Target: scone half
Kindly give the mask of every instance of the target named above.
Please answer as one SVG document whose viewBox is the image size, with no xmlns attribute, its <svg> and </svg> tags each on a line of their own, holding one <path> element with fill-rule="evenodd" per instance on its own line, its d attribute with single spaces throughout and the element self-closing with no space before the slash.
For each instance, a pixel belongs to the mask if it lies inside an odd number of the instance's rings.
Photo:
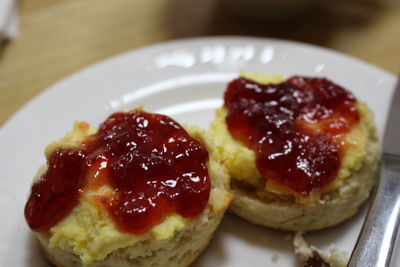
<svg viewBox="0 0 400 267">
<path fill-rule="evenodd" d="M 328 183 L 302 194 L 289 186 L 280 184 L 261 175 L 256 162 L 257 158 L 253 149 L 237 138 L 233 137 L 227 125 L 227 119 L 228 109 L 225 105 L 216 111 L 216 116 L 209 131 L 216 147 L 221 154 L 222 162 L 227 168 L 231 177 L 230 187 L 234 197 L 230 210 L 234 213 L 253 223 L 287 231 L 308 231 L 326 228 L 337 224 L 349 218 L 356 213 L 362 204 L 368 197 L 376 181 L 376 175 L 379 159 L 378 141 L 373 121 L 372 113 L 365 104 L 357 99 L 354 104 L 359 116 L 358 120 L 347 133 L 334 138 L 339 138 L 346 148 L 340 152 L 340 165 L 333 179 Z M 262 85 L 271 84 L 278 84 L 284 81 L 284 77 L 246 73 L 242 73 L 242 77 Z"/>
<path fill-rule="evenodd" d="M 156 161 L 168 150 L 168 144 L 174 145 L 175 140 L 181 138 L 178 148 L 187 142 L 190 147 L 184 151 L 190 156 L 203 148 L 208 152 L 208 159 L 205 163 L 209 181 L 209 187 L 204 207 L 195 215 L 192 208 L 181 203 L 178 209 L 168 213 L 161 221 L 149 226 L 143 224 L 146 228 L 138 228 L 140 232 L 134 233 L 130 229 L 136 230 L 136 221 L 131 222 L 132 228 L 124 222 L 116 221 L 116 216 L 112 214 L 113 201 L 124 189 L 125 184 L 119 185 L 118 189 L 110 189 L 110 184 L 115 186 L 115 182 L 109 182 L 110 165 L 118 168 L 120 161 L 114 166 L 108 158 L 97 165 L 97 161 L 91 161 L 91 166 L 99 167 L 86 172 L 86 183 L 80 190 L 80 194 L 77 204 L 62 218 L 46 230 L 33 220 L 35 210 L 31 202 L 33 190 L 26 206 L 25 213 L 28 223 L 34 231 L 47 258 L 57 266 L 176 266 L 188 266 L 201 252 L 206 247 L 213 235 L 232 199 L 231 193 L 226 190 L 229 177 L 226 170 L 220 163 L 219 155 L 211 145 L 210 140 L 204 131 L 197 127 L 186 127 L 185 130 L 170 118 L 162 116 L 162 123 L 168 124 L 172 130 L 185 131 L 190 137 L 177 134 L 167 136 L 169 143 L 162 143 L 163 153 L 157 154 Z M 128 114 L 143 128 L 154 123 L 149 119 L 159 115 L 147 113 L 141 110 L 135 110 L 110 116 L 107 123 L 103 123 L 97 131 L 89 127 L 88 123 L 80 122 L 75 124 L 74 129 L 63 138 L 49 145 L 46 149 L 46 156 L 49 161 L 45 167 L 40 170 L 34 181 L 33 188 L 42 180 L 45 174 L 53 165 L 49 163 L 55 151 L 75 149 L 90 145 L 96 133 L 109 126 L 111 117 L 113 122 L 120 120 L 124 122 L 121 118 Z M 171 187 L 178 186 L 180 181 L 185 181 L 186 194 L 200 192 L 203 188 L 190 188 L 190 180 L 162 180 Z M 144 199 L 153 205 L 170 205 L 163 202 L 158 203 L 154 194 L 151 199 Z M 134 159 L 137 154 L 128 152 L 128 160 Z M 121 135 L 126 144 L 133 144 L 130 140 Z M 102 152 L 97 158 L 104 159 L 107 154 Z M 192 165 L 200 164 L 198 159 L 193 158 Z M 108 129 L 123 128 L 122 123 Z M 161 170 L 167 175 L 172 171 L 166 168 Z M 148 168 L 157 163 L 151 162 L 143 168 Z M 157 196 L 165 194 L 162 190 L 157 190 Z M 197 182 L 199 177 L 194 176 L 189 178 Z M 125 213 L 121 218 L 130 218 Z M 139 134 L 150 133 L 142 130 Z M 113 135 L 106 134 L 105 139 Z M 178 157 L 184 157 L 184 155 L 174 155 Z M 151 184 L 156 181 L 150 179 Z M 189 157 L 186 162 L 191 162 Z M 187 167 L 192 171 L 192 166 Z M 182 167 L 171 165 L 176 168 Z M 191 202 L 189 197 L 186 201 Z"/>
</svg>

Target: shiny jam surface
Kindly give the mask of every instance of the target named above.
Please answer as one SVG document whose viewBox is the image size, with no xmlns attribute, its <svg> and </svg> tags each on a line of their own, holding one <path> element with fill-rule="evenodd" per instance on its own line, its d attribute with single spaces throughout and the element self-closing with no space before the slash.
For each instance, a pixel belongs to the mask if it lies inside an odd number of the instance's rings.
<svg viewBox="0 0 400 267">
<path fill-rule="evenodd" d="M 256 165 L 262 176 L 294 191 L 303 196 L 307 196 L 315 189 L 320 189 L 332 181 L 336 176 L 340 167 L 342 147 L 337 139 L 350 131 L 353 125 L 359 121 L 359 114 L 355 104 L 356 100 L 352 93 L 324 78 L 310 78 L 295 76 L 279 84 L 261 85 L 253 81 L 243 78 L 238 78 L 229 84 L 224 97 L 224 103 L 228 111 L 226 119 L 228 128 L 233 137 L 241 141 L 256 153 Z"/>
<path fill-rule="evenodd" d="M 31 194 L 25 208 L 25 216 L 30 227 L 35 231 L 46 231 L 69 213 L 79 202 L 80 194 L 86 191 L 99 188 L 103 185 L 110 186 L 113 190 L 112 194 L 105 196 L 94 196 L 105 207 L 116 224 L 122 230 L 137 234 L 144 233 L 152 227 L 160 223 L 170 214 L 175 212 L 186 218 L 193 218 L 199 215 L 204 209 L 208 201 L 210 190 L 210 181 L 206 165 L 208 161 L 208 152 L 199 142 L 195 140 L 177 123 L 167 116 L 147 113 L 140 110 L 134 110 L 127 113 L 117 113 L 110 116 L 99 128 L 96 134 L 87 137 L 83 144 L 77 149 L 62 150 L 54 151 L 49 160 L 49 168 L 39 181 L 33 185 Z"/>
</svg>

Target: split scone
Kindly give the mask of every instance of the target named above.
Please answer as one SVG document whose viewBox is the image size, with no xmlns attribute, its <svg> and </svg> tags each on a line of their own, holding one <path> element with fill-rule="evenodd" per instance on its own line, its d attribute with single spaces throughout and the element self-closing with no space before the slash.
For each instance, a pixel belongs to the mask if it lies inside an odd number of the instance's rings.
<svg viewBox="0 0 400 267">
<path fill-rule="evenodd" d="M 84 122 L 76 123 L 73 130 L 60 140 L 49 145 L 46 149 L 47 164 L 39 173 L 32 186 L 32 190 L 25 208 L 25 217 L 29 226 L 35 233 L 47 258 L 57 266 L 187 266 L 196 258 L 209 242 L 232 198 L 230 193 L 225 190 L 229 177 L 226 170 L 220 163 L 219 155 L 210 144 L 209 139 L 202 130 L 196 127 L 183 128 L 176 122 L 167 116 L 148 113 L 138 109 L 123 113 L 115 113 L 102 123 L 97 131 Z"/>
<path fill-rule="evenodd" d="M 295 76 L 285 80 L 281 77 L 244 73 L 241 77 L 229 83 L 224 96 L 224 106 L 216 111 L 216 117 L 211 126 L 209 132 L 231 177 L 230 184 L 234 199 L 230 210 L 251 222 L 277 229 L 292 231 L 306 231 L 320 229 L 335 225 L 352 216 L 368 197 L 375 182 L 378 162 L 378 144 L 371 111 L 350 92 L 326 79 Z"/>
</svg>

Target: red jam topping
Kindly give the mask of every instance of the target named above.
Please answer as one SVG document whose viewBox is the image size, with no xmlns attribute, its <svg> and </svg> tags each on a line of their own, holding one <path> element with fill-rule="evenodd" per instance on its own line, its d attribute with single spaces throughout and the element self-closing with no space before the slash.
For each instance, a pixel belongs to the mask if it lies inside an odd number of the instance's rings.
<svg viewBox="0 0 400 267">
<path fill-rule="evenodd" d="M 107 210 L 120 229 L 136 234 L 144 233 L 152 227 L 160 223 L 170 214 L 175 212 L 186 218 L 193 218 L 199 215 L 204 209 L 209 199 L 210 187 L 210 182 L 206 165 L 208 161 L 208 152 L 199 142 L 190 137 L 188 133 L 176 122 L 167 116 L 147 113 L 139 110 L 134 110 L 128 113 L 117 113 L 110 116 L 99 128 L 96 134 L 89 136 L 78 149 L 57 150 L 49 157 L 49 168 L 39 181 L 33 185 L 31 194 L 25 208 L 25 217 L 30 227 L 35 231 L 46 231 L 67 215 L 78 204 L 81 193 L 107 185 L 113 189 L 113 193 L 107 196 L 94 196 Z"/>
<path fill-rule="evenodd" d="M 340 167 L 342 146 L 337 139 L 350 131 L 351 127 L 359 121 L 359 114 L 355 105 L 356 99 L 350 92 L 326 79 L 318 78 L 308 78 L 295 76 L 279 84 L 262 85 L 244 78 L 238 78 L 230 83 L 224 96 L 225 106 L 228 110 L 226 120 L 229 130 L 233 137 L 245 143 L 245 145 L 254 151 L 256 155 L 256 165 L 262 176 L 294 191 L 303 196 L 307 196 L 315 189 L 320 189 L 331 182 L 336 176 Z"/>
</svg>

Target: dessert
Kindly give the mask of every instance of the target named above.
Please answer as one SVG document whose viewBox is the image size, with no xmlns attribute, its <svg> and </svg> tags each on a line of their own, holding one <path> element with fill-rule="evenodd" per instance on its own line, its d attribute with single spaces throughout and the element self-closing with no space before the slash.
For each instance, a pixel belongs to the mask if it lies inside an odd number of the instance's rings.
<svg viewBox="0 0 400 267">
<path fill-rule="evenodd" d="M 235 197 L 230 209 L 236 214 L 254 223 L 288 231 L 306 231 L 320 229 L 335 225 L 352 216 L 367 198 L 375 182 L 378 159 L 378 145 L 371 111 L 349 91 L 327 79 L 295 76 L 285 80 L 281 77 L 244 73 L 241 77 L 229 83 L 224 96 L 224 106 L 216 111 L 216 118 L 212 124 L 209 133 L 221 155 L 222 161 L 231 175 L 231 190 Z"/>
<path fill-rule="evenodd" d="M 179 124 L 167 116 L 149 113 L 136 109 L 129 112 L 113 114 L 94 131 L 86 122 L 76 123 L 73 130 L 60 140 L 49 145 L 46 149 L 47 164 L 39 172 L 32 186 L 32 190 L 25 207 L 25 217 L 29 226 L 36 234 L 45 253 L 52 263 L 58 266 L 188 266 L 207 244 L 220 221 L 231 200 L 231 194 L 225 190 L 228 182 L 227 172 L 219 162 L 219 155 L 210 144 L 210 140 L 204 132 L 197 127 L 182 128 Z"/>
<path fill-rule="evenodd" d="M 346 267 L 349 260 L 347 253 L 337 248 L 332 244 L 328 253 L 320 250 L 314 246 L 308 244 L 304 239 L 301 232 L 297 232 L 293 239 L 293 244 L 295 253 L 304 267 L 314 267 L 318 266 L 323 267 Z"/>
</svg>

